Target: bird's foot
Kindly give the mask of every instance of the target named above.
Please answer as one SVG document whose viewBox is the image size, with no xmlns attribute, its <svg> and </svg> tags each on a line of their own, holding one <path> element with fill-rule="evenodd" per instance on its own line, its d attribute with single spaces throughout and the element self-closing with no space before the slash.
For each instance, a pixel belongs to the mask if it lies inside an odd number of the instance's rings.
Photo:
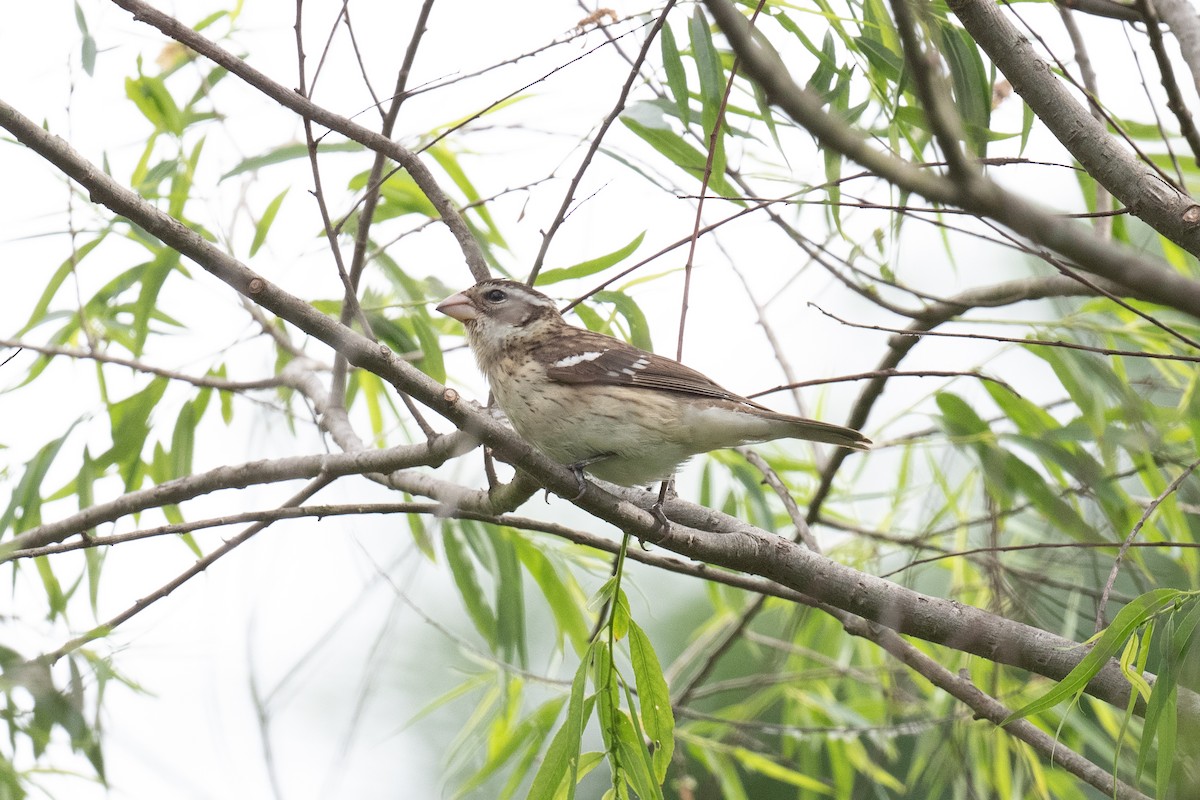
<svg viewBox="0 0 1200 800">
<path fill-rule="evenodd" d="M 666 500 L 672 492 L 674 482 L 672 478 L 662 482 L 657 500 L 649 510 L 656 520 L 655 531 L 665 533 L 669 530 L 670 522 L 665 512 L 664 507 Z"/>
<path fill-rule="evenodd" d="M 612 457 L 613 453 L 605 452 L 573 463 L 566 466 L 575 476 L 578 488 L 578 492 L 576 496 L 571 498 L 572 502 L 578 501 L 586 492 L 588 485 L 584 473 L 584 469 L 591 465 Z"/>
</svg>

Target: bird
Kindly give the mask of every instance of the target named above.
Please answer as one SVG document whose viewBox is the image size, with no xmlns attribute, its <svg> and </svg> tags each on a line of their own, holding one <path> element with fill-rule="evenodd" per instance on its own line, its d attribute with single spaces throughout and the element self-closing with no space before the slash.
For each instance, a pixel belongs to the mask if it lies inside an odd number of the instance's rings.
<svg viewBox="0 0 1200 800">
<path fill-rule="evenodd" d="M 628 487 L 663 482 L 664 490 L 679 468 L 693 456 L 719 449 L 788 438 L 820 442 L 856 450 L 868 450 L 872 442 L 856 429 L 780 413 L 727 390 L 703 374 L 675 360 L 639 348 L 614 337 L 574 326 L 565 321 L 552 298 L 524 284 L 506 279 L 486 279 L 441 301 L 436 310 L 464 324 L 467 341 L 499 407 L 522 438 L 553 460 L 570 468 L 584 492 L 583 471 L 602 480 Z"/>
</svg>

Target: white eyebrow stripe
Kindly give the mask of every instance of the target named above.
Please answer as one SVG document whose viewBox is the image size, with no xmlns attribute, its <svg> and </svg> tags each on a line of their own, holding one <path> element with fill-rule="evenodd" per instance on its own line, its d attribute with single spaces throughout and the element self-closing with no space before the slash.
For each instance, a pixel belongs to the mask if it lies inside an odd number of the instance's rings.
<svg viewBox="0 0 1200 800">
<path fill-rule="evenodd" d="M 599 351 L 597 352 L 586 352 L 565 357 L 552 364 L 553 368 L 564 368 L 573 366 L 585 362 L 592 361 L 601 357 L 605 351 Z"/>
</svg>

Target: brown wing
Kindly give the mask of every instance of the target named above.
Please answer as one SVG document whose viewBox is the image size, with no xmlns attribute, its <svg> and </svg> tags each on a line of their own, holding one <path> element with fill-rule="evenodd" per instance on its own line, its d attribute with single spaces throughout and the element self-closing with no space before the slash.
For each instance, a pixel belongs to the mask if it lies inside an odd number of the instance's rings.
<svg viewBox="0 0 1200 800">
<path fill-rule="evenodd" d="M 539 348 L 541 357 L 547 365 L 547 376 L 560 383 L 622 385 L 728 400 L 767 410 L 762 406 L 723 388 L 701 373 L 674 360 L 645 351 L 608 336 L 576 328 L 572 335 L 547 342 Z"/>
</svg>

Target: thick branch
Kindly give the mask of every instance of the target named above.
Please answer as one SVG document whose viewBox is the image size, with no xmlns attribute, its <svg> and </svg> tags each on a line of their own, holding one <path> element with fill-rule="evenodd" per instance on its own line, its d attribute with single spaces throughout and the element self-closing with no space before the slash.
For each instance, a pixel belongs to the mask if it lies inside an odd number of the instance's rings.
<svg viewBox="0 0 1200 800">
<path fill-rule="evenodd" d="M 996 4 L 979 0 L 948 0 L 949 7 L 1033 111 L 1085 170 L 1133 213 L 1157 231 L 1192 254 L 1200 257 L 1200 207 L 1189 197 L 1171 186 L 1123 147 L 1108 132 L 1075 98 L 1034 50 L 1031 44 L 1011 23 Z M 1126 285 L 1132 286 L 1128 280 L 1108 275 Z"/>
<path fill-rule="evenodd" d="M 737 55 L 744 61 L 746 73 L 762 86 L 771 102 L 785 111 L 820 141 L 899 187 L 935 202 L 957 206 L 999 222 L 1029 240 L 1062 254 L 1090 272 L 1105 277 L 1150 300 L 1200 317 L 1200 283 L 1183 276 L 1164 263 L 1147 258 L 1127 247 L 1112 245 L 1078 223 L 1036 206 L 984 177 L 961 183 L 938 176 L 879 149 L 839 117 L 824 110 L 820 98 L 798 86 L 778 54 L 727 0 L 705 0 Z M 1102 181 L 1136 214 L 1190 252 L 1200 256 L 1200 207 L 1134 160 L 1105 135 L 1097 143 L 1106 179 Z M 1094 130 L 1099 126 L 1084 111 L 1072 119 L 1076 130 Z M 1051 81 L 1054 102 L 1078 106 L 1059 84 Z M 1116 190 L 1107 182 L 1119 178 L 1138 191 Z M 951 7 L 977 8 L 973 0 L 952 0 Z M 1035 59 L 1027 42 L 1022 39 L 1025 54 L 1048 72 L 1047 66 Z M 1006 20 L 990 5 L 989 12 L 1011 30 Z"/>
<path fill-rule="evenodd" d="M 90 506 L 71 516 L 27 530 L 0 548 L 0 563 L 12 559 L 14 551 L 49 545 L 133 513 L 179 503 L 211 492 L 321 476 L 334 477 L 375 472 L 386 472 L 417 465 L 436 465 L 459 453 L 464 445 L 473 447 L 474 443 L 459 434 L 452 434 L 428 443 L 342 454 L 325 454 L 264 460 L 222 467 L 123 495 L 115 500 Z"/>
<path fill-rule="evenodd" d="M 1154 0 L 1154 7 L 1160 19 L 1168 25 L 1177 42 L 1184 60 L 1192 76 L 1198 95 L 1200 95 L 1200 14 L 1193 3 L 1188 0 Z"/>
</svg>

